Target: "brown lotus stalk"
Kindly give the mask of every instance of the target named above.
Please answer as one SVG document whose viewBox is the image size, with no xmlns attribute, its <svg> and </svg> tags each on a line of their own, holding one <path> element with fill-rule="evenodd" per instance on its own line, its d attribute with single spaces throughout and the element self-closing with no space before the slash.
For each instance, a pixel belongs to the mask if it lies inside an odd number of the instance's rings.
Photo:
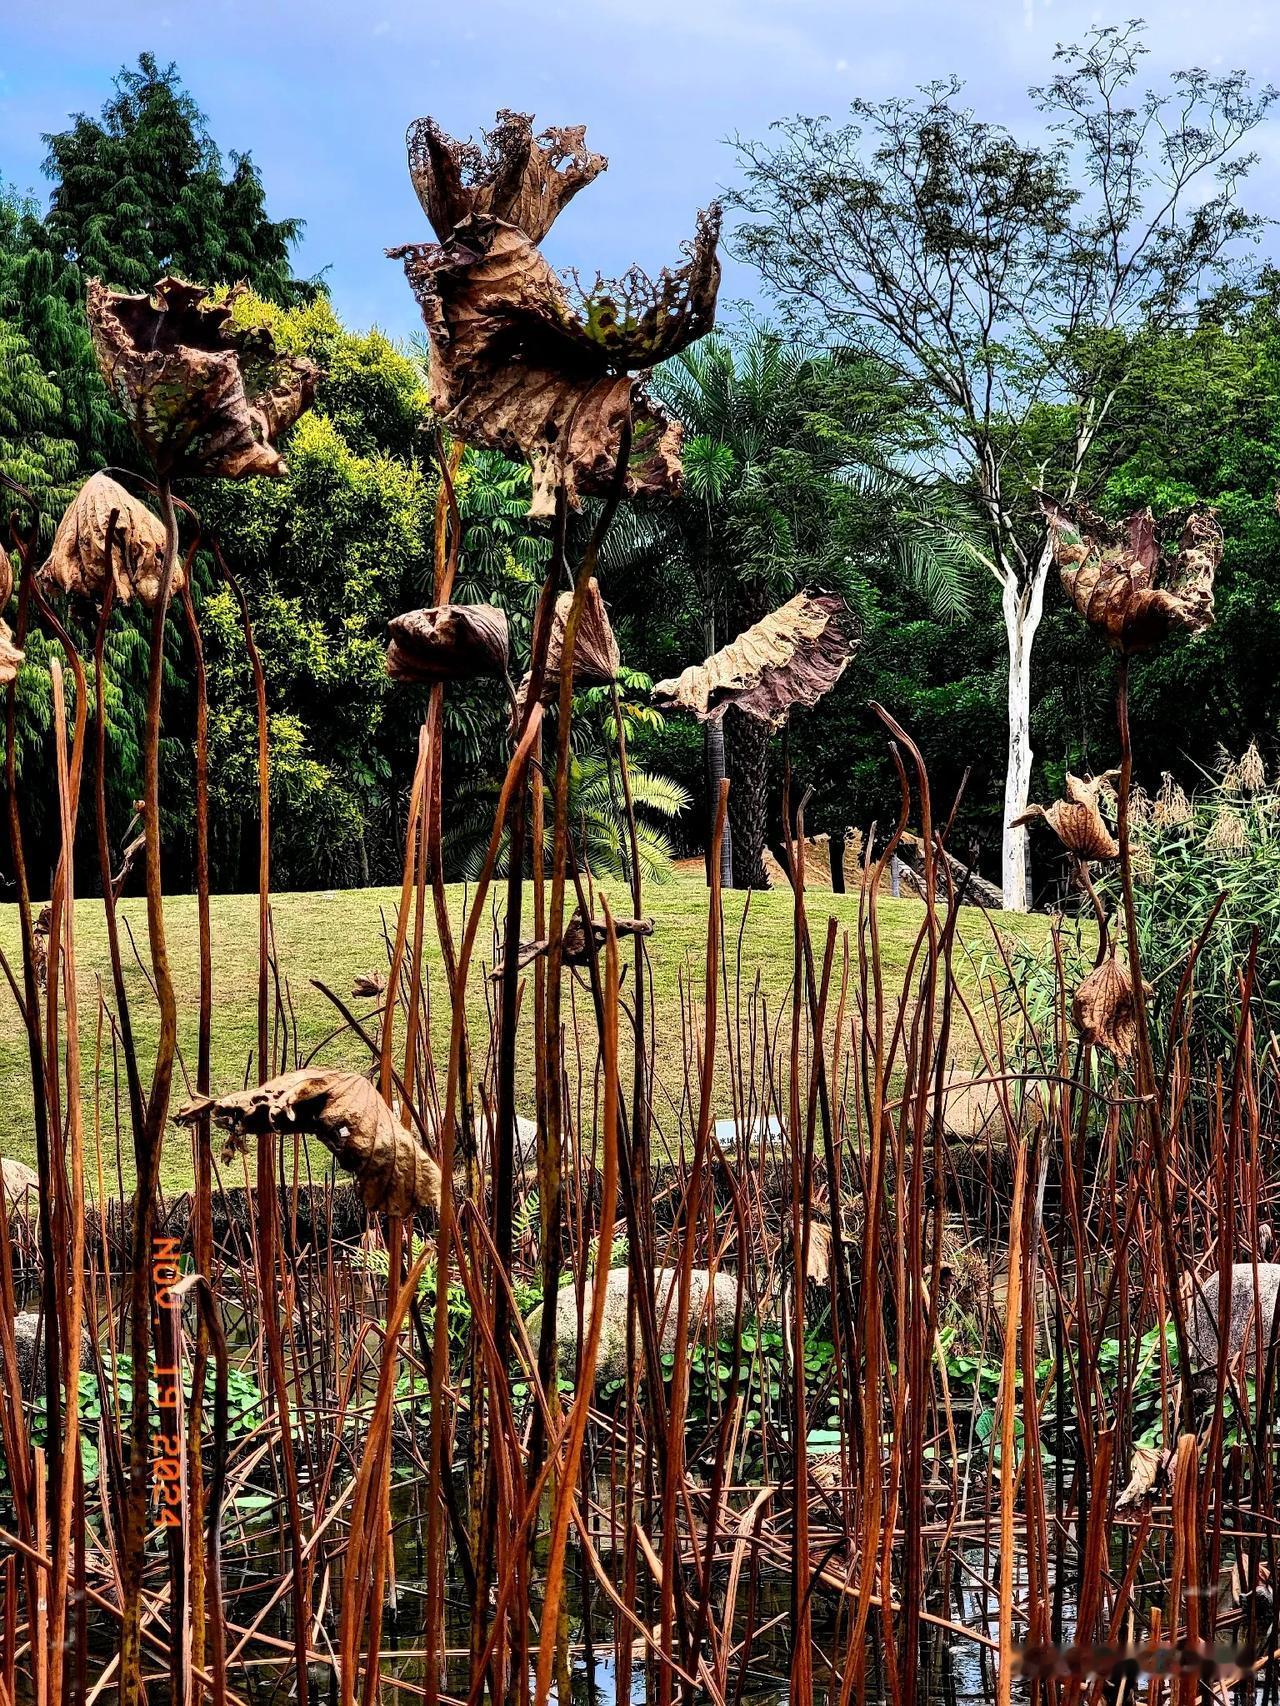
<svg viewBox="0 0 1280 1706">
<path fill-rule="evenodd" d="M 796 707 L 811 707 L 837 683 L 852 657 L 856 640 L 852 615 L 840 597 L 802 592 L 703 662 L 655 685 L 652 698 L 660 706 L 690 710 L 699 721 L 719 720 L 730 706 L 773 727 L 783 725 Z"/>
<path fill-rule="evenodd" d="M 1214 621 L 1213 584 L 1223 545 L 1223 534 L 1211 511 L 1200 506 L 1191 510 L 1182 527 L 1176 555 L 1170 560 L 1162 550 L 1161 534 L 1167 523 L 1158 528 L 1148 508 L 1132 514 L 1119 532 L 1081 506 L 1070 509 L 1041 494 L 1040 500 L 1064 589 L 1081 615 L 1114 649 L 1127 654 L 1152 648 L 1176 628 L 1198 634 Z"/>
<path fill-rule="evenodd" d="M 1099 798 L 1119 773 L 1112 771 L 1086 781 L 1067 773 L 1065 781 L 1066 797 L 1047 808 L 1034 804 L 1012 822 L 1011 827 L 1026 826 L 1039 817 L 1046 822 L 1069 852 L 1084 861 L 1108 860 L 1118 858 L 1120 848 L 1101 814 Z"/>
<path fill-rule="evenodd" d="M 393 1217 L 403 1217 L 423 1208 L 439 1209 L 441 1190 L 440 1168 L 413 1133 L 398 1122 L 391 1109 L 368 1080 L 352 1072 L 324 1069 L 287 1072 L 255 1088 L 219 1098 L 201 1097 L 183 1107 L 176 1118 L 189 1124 L 207 1111 L 229 1132 L 228 1148 L 234 1151 L 244 1136 L 290 1129 L 313 1133 L 334 1155 L 340 1166 L 353 1175 L 365 1206 Z"/>
<path fill-rule="evenodd" d="M 142 502 L 103 471 L 89 477 L 65 511 L 56 532 L 50 555 L 40 571 L 42 579 L 68 594 L 94 600 L 102 595 L 109 573 L 114 581 L 114 597 L 125 604 L 136 595 L 150 609 L 162 585 L 165 553 L 165 529 L 159 518 Z M 170 590 L 179 594 L 186 580 L 180 560 L 174 563 Z M 111 564 L 107 560 L 109 536 L 112 548 Z"/>
<path fill-rule="evenodd" d="M 87 311 L 98 364 L 114 400 L 163 479 L 181 474 L 229 477 L 280 476 L 287 471 L 276 441 L 312 403 L 319 371 L 311 361 L 279 352 L 268 329 L 236 325 L 231 311 L 235 293 L 222 304 L 212 303 L 205 288 L 166 276 L 147 294 L 131 295 L 109 291 L 98 279 L 88 282 Z"/>
<path fill-rule="evenodd" d="M 1137 1043 L 1137 1011 L 1134 985 L 1129 965 L 1112 950 L 1079 985 L 1073 998 L 1072 1015 L 1076 1028 L 1085 1041 L 1111 1054 L 1119 1061 L 1128 1061 Z"/>
<path fill-rule="evenodd" d="M 502 677 L 507 673 L 509 644 L 507 615 L 499 608 L 488 604 L 446 604 L 403 613 L 389 622 L 390 644 L 387 656 L 387 672 L 395 680 L 410 683 L 465 679 L 488 675 Z"/>
<path fill-rule="evenodd" d="M 582 127 L 545 131 L 535 138 L 529 117 L 502 111 L 483 148 L 446 137 L 430 119 L 418 120 L 409 131 L 410 176 L 440 242 L 394 248 L 418 299 L 431 342 L 430 391 L 433 406 L 456 436 L 531 465 L 533 515 L 552 515 L 558 489 L 575 508 L 586 495 L 604 496 L 612 487 L 627 423 L 633 435 L 624 494 L 678 491 L 681 478 L 681 430 L 644 395 L 643 373 L 703 336 L 712 326 L 720 271 L 716 253 L 721 214 L 715 205 L 702 214 L 685 264 L 651 281 L 634 268 L 618 283 L 596 282 L 577 304 L 537 247 L 568 200 L 602 171 L 607 161 L 585 149 Z"/>
</svg>

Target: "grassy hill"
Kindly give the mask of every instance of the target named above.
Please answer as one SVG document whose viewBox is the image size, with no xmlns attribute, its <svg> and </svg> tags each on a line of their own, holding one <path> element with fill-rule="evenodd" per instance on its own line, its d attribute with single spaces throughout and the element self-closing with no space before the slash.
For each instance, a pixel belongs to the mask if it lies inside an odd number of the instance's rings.
<svg viewBox="0 0 1280 1706">
<path fill-rule="evenodd" d="M 394 932 L 398 890 L 369 889 L 275 895 L 273 921 L 282 990 L 301 1057 L 317 1049 L 320 1063 L 367 1068 L 369 1050 L 348 1031 L 331 1035 L 344 1021 L 312 980 L 322 980 L 346 1002 L 356 975 L 387 967 L 384 932 Z M 656 920 L 651 949 L 658 1123 L 672 1132 L 685 1081 L 684 1052 L 690 994 L 701 999 L 708 893 L 699 877 L 680 874 L 668 885 L 649 889 L 645 911 Z M 212 900 L 214 1003 L 212 1064 L 215 1089 L 236 1089 L 244 1082 L 256 1047 L 257 903 L 253 895 L 224 895 Z M 83 1079 L 90 1176 L 95 1172 L 95 1126 L 100 1132 L 107 1182 L 117 1173 L 108 955 L 101 902 L 82 899 L 76 914 Z M 772 1023 L 790 988 L 792 961 L 792 899 L 786 891 L 725 896 L 726 967 L 731 1005 L 740 989 L 745 1033 L 747 998 L 757 979 Z M 25 1036 L 12 994 L 0 984 L 0 1153 L 33 1162 L 32 1099 Z M 179 1010 L 180 1063 L 175 1082 L 175 1106 L 185 1095 L 184 1069 L 194 1075 L 197 1014 L 197 929 L 195 897 L 183 894 L 166 900 L 166 922 Z M 127 981 L 144 1074 L 149 1073 L 155 1034 L 155 1000 L 130 940 L 146 960 L 145 904 L 140 898 L 121 903 Z M 894 994 L 923 917 L 919 902 L 883 900 L 879 907 L 887 992 Z M 588 988 L 575 978 L 565 1001 L 566 1026 L 577 1026 L 581 1044 L 571 1049 L 570 1076 L 580 1055 L 584 1104 L 589 1113 L 595 1041 Z M 856 898 L 813 891 L 807 903 L 816 952 L 821 953 L 829 916 L 848 934 L 856 987 Z M 428 905 L 427 968 L 432 1037 L 441 1077 L 447 1048 L 448 1003 Z M 960 931 L 964 981 L 976 985 L 982 961 L 993 953 L 992 920 L 966 908 Z M 473 1043 L 479 1071 L 491 1034 L 484 1002 L 493 988 L 475 967 L 469 993 Z M 165 1145 L 165 1187 L 185 1187 L 191 1176 L 188 1138 L 172 1127 Z M 492 894 L 478 946 L 487 973 L 504 898 L 501 885 Z M 16 910 L 0 906 L 0 947 L 16 969 L 20 961 Z M 721 1044 L 717 1072 L 720 1112 L 731 1111 L 727 1049 Z M 999 929 L 1019 935 L 1044 933 L 1044 919 L 1001 917 Z M 522 1050 L 521 1095 L 531 1113 L 529 1050 Z M 460 920 L 466 900 L 461 884 L 449 890 L 451 916 Z M 375 1002 L 350 1003 L 361 1016 L 373 1014 Z M 620 914 L 630 911 L 624 894 L 610 896 Z M 528 1034 L 531 1000 L 521 1017 Z M 130 1142 L 126 1128 L 124 1178 Z"/>
</svg>

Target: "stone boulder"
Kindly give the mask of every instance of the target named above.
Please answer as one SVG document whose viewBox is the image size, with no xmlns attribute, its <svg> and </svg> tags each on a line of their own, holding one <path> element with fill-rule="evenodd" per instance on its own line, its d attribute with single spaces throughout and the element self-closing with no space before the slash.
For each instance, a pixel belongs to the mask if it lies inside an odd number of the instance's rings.
<svg viewBox="0 0 1280 1706">
<path fill-rule="evenodd" d="M 24 1396 L 30 1399 L 42 1393 L 45 1377 L 45 1355 L 46 1335 L 41 1315 L 35 1311 L 22 1311 L 14 1317 L 13 1328 L 20 1385 Z M 91 1343 L 87 1329 L 82 1329 L 81 1341 L 80 1368 L 84 1367 L 91 1354 Z"/>
<path fill-rule="evenodd" d="M 1243 1349 L 1249 1369 L 1256 1366 L 1259 1332 L 1264 1356 L 1280 1333 L 1280 1324 L 1277 1320 L 1277 1301 L 1280 1296 L 1280 1263 L 1258 1262 L 1256 1268 L 1256 1293 L 1254 1263 L 1243 1262 L 1234 1264 L 1231 1271 L 1231 1297 L 1227 1333 L 1227 1352 L 1233 1362 Z M 1189 1332 L 1192 1359 L 1203 1368 L 1217 1367 L 1219 1343 L 1219 1276 L 1216 1272 L 1190 1287 Z"/>
<path fill-rule="evenodd" d="M 3 1190 L 6 1211 L 32 1225 L 37 1221 L 39 1210 L 39 1179 L 34 1169 L 9 1157 L 0 1157 L 0 1186 Z"/>
<path fill-rule="evenodd" d="M 738 1285 L 734 1276 L 718 1271 L 713 1280 L 707 1269 L 693 1269 L 690 1290 L 690 1337 L 715 1341 L 732 1332 Z M 606 1279 L 604 1313 L 596 1370 L 597 1383 L 626 1376 L 626 1348 L 628 1269 L 612 1269 Z M 571 1281 L 562 1287 L 557 1298 L 556 1337 L 560 1372 L 568 1378 L 575 1367 L 578 1349 L 578 1313 L 576 1287 Z M 660 1347 L 665 1353 L 674 1350 L 676 1341 L 676 1269 L 665 1268 L 656 1270 L 655 1281 Z M 525 1327 L 535 1348 L 541 1331 L 542 1306 L 538 1305 L 529 1316 Z M 589 1326 L 594 1284 L 588 1280 L 584 1291 L 583 1322 Z"/>
</svg>

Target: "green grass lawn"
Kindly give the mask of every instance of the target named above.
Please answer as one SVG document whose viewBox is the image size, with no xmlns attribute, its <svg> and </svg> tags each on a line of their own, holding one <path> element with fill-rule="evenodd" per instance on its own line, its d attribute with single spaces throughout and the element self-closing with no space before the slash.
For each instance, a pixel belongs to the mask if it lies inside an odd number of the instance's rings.
<svg viewBox="0 0 1280 1706">
<path fill-rule="evenodd" d="M 325 1043 L 342 1018 L 311 981 L 318 978 L 348 1001 L 354 976 L 387 966 L 383 929 L 393 932 L 399 891 L 388 889 L 280 894 L 272 899 L 275 942 L 303 1057 L 320 1045 L 319 1062 L 365 1069 L 370 1053 L 349 1031 Z M 666 885 L 649 888 L 645 910 L 656 922 L 649 946 L 652 969 L 659 1121 L 672 1132 L 685 1078 L 681 990 L 701 996 L 708 897 L 701 879 L 682 874 Z M 241 1087 L 256 1046 L 257 902 L 253 895 L 225 895 L 212 898 L 214 995 L 213 1078 L 215 1090 Z M 82 1065 L 90 1174 L 94 1173 L 94 1100 L 99 1101 L 107 1180 L 116 1173 L 110 1029 L 100 1003 L 111 1000 L 109 964 L 101 902 L 82 899 L 76 914 Z M 773 1014 L 789 991 L 792 963 L 792 899 L 786 891 L 725 896 L 725 926 L 730 996 L 734 996 L 740 925 L 743 1007 L 756 978 Z M 24 1032 L 12 994 L 0 984 L 0 1153 L 33 1162 L 32 1099 Z M 167 933 L 179 1008 L 179 1044 L 186 1070 L 194 1074 L 198 986 L 196 901 L 183 894 L 165 901 Z M 146 1079 L 154 1046 L 156 1011 L 149 984 L 130 947 L 129 932 L 146 958 L 145 905 L 140 898 L 122 902 L 127 986 Z M 879 908 L 887 994 L 897 995 L 903 965 L 923 919 L 918 902 L 883 900 Z M 505 889 L 495 888 L 477 946 L 485 966 L 473 969 L 469 992 L 472 1043 L 479 1071 L 490 1043 L 485 976 L 493 957 L 493 927 Z M 848 932 L 856 982 L 856 898 L 813 891 L 807 899 L 815 950 L 820 956 L 829 916 Z M 584 1106 L 590 1110 L 595 1042 L 588 989 L 573 978 L 565 1003 L 566 1024 L 580 1026 Z M 448 1007 L 428 904 L 427 955 L 433 1043 L 442 1081 L 447 1049 Z M 965 912 L 959 934 L 967 952 L 963 981 L 976 983 L 976 967 L 993 946 L 990 924 L 979 911 Z M 166 1188 L 183 1188 L 191 1178 L 189 1142 L 184 1131 L 172 1126 L 166 1140 L 163 1174 Z M 15 907 L 0 907 L 0 946 L 15 968 L 21 959 Z M 521 1088 L 524 1111 L 531 1112 L 530 1000 L 522 1013 Z M 719 1112 L 730 1112 L 726 1049 L 721 1043 L 717 1075 Z M 1043 933 L 1045 920 L 1010 917 L 999 927 L 1018 933 Z M 459 884 L 449 890 L 451 915 L 460 919 L 465 893 Z M 181 1063 L 175 1083 L 175 1106 L 186 1094 Z M 631 911 L 622 892 L 613 891 L 616 911 Z M 375 1003 L 352 1002 L 357 1013 L 370 1014 Z M 569 1072 L 573 1079 L 577 1051 L 571 1044 Z"/>
</svg>

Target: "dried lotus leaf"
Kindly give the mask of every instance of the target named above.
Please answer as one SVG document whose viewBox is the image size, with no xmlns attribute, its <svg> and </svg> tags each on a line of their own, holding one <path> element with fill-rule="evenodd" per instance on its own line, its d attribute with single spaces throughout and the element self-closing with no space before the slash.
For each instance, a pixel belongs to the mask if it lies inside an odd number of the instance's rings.
<svg viewBox="0 0 1280 1706">
<path fill-rule="evenodd" d="M 572 674 L 574 692 L 610 684 L 616 680 L 620 666 L 620 650 L 596 579 L 592 577 L 588 582 L 574 642 Z M 541 698 L 544 704 L 552 704 L 558 697 L 566 631 L 573 593 L 563 593 L 556 600 L 548 642 Z M 528 673 L 521 680 L 516 696 L 517 720 L 523 711 L 531 679 Z"/>
<path fill-rule="evenodd" d="M 1133 1448 L 1130 1463 L 1130 1479 L 1117 1497 L 1115 1507 L 1117 1513 L 1136 1509 L 1155 1496 L 1160 1487 L 1167 1484 L 1174 1454 L 1171 1450 L 1138 1445 Z"/>
<path fill-rule="evenodd" d="M 620 650 L 596 579 L 592 577 L 588 583 L 575 636 L 572 661 L 573 682 L 575 690 L 610 684 L 616 680 L 620 664 Z M 557 599 L 547 651 L 544 699 L 556 693 L 562 668 L 566 629 L 573 596 L 566 592 Z"/>
<path fill-rule="evenodd" d="M 576 508 L 584 495 L 605 495 L 614 484 L 628 427 L 632 444 L 623 477 L 624 495 L 679 490 L 681 430 L 643 394 L 642 374 L 711 330 L 719 281 L 719 207 L 702 213 L 684 264 L 650 280 L 634 269 L 615 284 L 598 280 L 578 304 L 536 246 L 566 200 L 604 168 L 604 160 L 586 151 L 581 128 L 544 133 L 535 146 L 529 119 L 503 113 L 487 154 L 448 138 L 428 119 L 409 130 L 411 176 L 440 242 L 394 248 L 420 304 L 431 345 L 429 383 L 432 405 L 456 437 L 529 463 L 532 473 L 531 515 L 552 516 L 557 490 Z"/>
<path fill-rule="evenodd" d="M 747 630 L 700 665 L 691 666 L 678 677 L 658 682 L 653 689 L 654 702 L 665 707 L 687 709 L 703 722 L 720 719 L 731 704 L 745 714 L 775 727 L 783 725 L 795 707 L 811 707 L 836 684 L 852 657 L 855 643 L 851 615 L 841 598 L 803 592 Z"/>
<path fill-rule="evenodd" d="M 1213 580 L 1222 555 L 1223 532 L 1210 511 L 1201 507 L 1193 508 L 1182 527 L 1176 556 L 1169 562 L 1159 549 L 1159 528 L 1147 509 L 1132 515 L 1119 535 L 1100 519 L 1080 507 L 1073 510 L 1042 496 L 1040 500 L 1063 587 L 1080 614 L 1115 649 L 1127 654 L 1152 648 L 1176 628 L 1197 634 L 1212 624 L 1214 617 Z"/>
<path fill-rule="evenodd" d="M 1034 805 L 1012 821 L 1011 827 L 1024 827 L 1037 818 L 1043 818 L 1069 852 L 1086 861 L 1116 859 L 1119 854 L 1119 846 L 1101 814 L 1100 797 L 1116 773 L 1110 773 L 1085 781 L 1070 774 L 1066 775 L 1066 797 L 1047 808 Z"/>
<path fill-rule="evenodd" d="M 464 679 L 485 675 L 504 676 L 508 668 L 508 621 L 504 611 L 490 604 L 450 604 L 405 612 L 389 622 L 390 642 L 386 667 L 392 679 L 407 682 Z"/>
<path fill-rule="evenodd" d="M 319 371 L 311 361 L 279 352 L 268 329 L 235 324 L 229 303 L 213 304 L 204 288 L 166 276 L 148 293 L 133 295 L 110 291 L 98 280 L 89 280 L 86 308 L 99 368 L 116 404 L 160 473 L 238 477 L 283 475 L 287 471 L 276 440 L 312 403 Z"/>
<path fill-rule="evenodd" d="M 1132 1056 L 1138 1037 L 1137 1003 L 1132 975 L 1127 963 L 1112 951 L 1079 985 L 1073 998 L 1072 1017 L 1077 1030 L 1085 1041 L 1109 1053 L 1123 1063 Z"/>
<path fill-rule="evenodd" d="M 356 1073 L 318 1068 L 285 1073 L 253 1089 L 219 1098 L 202 1097 L 186 1105 L 176 1117 L 187 1124 L 208 1111 L 233 1139 L 291 1128 L 315 1134 L 334 1155 L 340 1166 L 352 1174 L 366 1207 L 399 1218 L 421 1209 L 440 1207 L 441 1177 L 438 1165 L 412 1132 L 400 1124 L 373 1084 Z"/>
<path fill-rule="evenodd" d="M 162 585 L 165 550 L 165 528 L 157 516 L 142 502 L 104 472 L 99 472 L 86 481 L 65 511 L 54 538 L 49 557 L 41 570 L 42 577 L 68 594 L 91 599 L 100 598 L 106 585 L 108 534 L 115 517 L 110 568 L 118 601 L 127 603 L 136 594 L 147 607 L 152 607 Z M 181 561 L 174 561 L 170 592 L 180 592 L 185 582 Z"/>
<path fill-rule="evenodd" d="M 13 635 L 8 623 L 0 617 L 0 685 L 8 685 L 15 681 L 24 661 L 24 653 L 14 642 Z"/>
<path fill-rule="evenodd" d="M 487 215 L 514 226 L 536 244 L 545 236 L 567 202 L 606 168 L 608 160 L 585 147 L 585 126 L 549 128 L 534 138 L 531 116 L 501 110 L 492 131 L 485 134 L 483 147 L 446 136 L 432 118 L 420 118 L 410 125 L 407 136 L 411 181 L 425 213 L 442 242 L 465 219 L 474 214 Z"/>
</svg>

